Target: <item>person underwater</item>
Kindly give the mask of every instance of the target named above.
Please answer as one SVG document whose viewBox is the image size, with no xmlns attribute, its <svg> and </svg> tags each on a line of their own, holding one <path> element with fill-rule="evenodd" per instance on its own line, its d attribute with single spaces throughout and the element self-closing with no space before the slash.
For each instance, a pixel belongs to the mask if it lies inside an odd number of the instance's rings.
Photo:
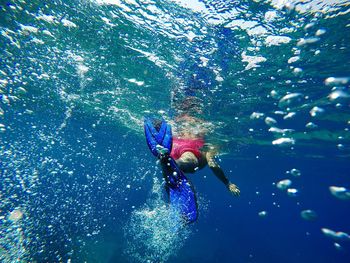
<svg viewBox="0 0 350 263">
<path fill-rule="evenodd" d="M 170 206 L 173 212 L 179 212 L 183 220 L 187 223 L 193 222 L 198 218 L 198 213 L 196 197 L 191 183 L 183 173 L 193 173 L 198 170 L 204 168 L 207 164 L 213 172 L 225 185 L 231 193 L 238 196 L 241 192 L 236 185 L 230 182 L 220 167 L 216 162 L 214 158 L 214 151 L 210 150 L 208 151 L 204 150 L 204 139 L 195 135 L 190 133 L 177 137 L 173 137 L 172 132 L 171 125 L 167 123 L 164 119 L 159 120 L 150 118 L 145 118 L 144 127 L 147 144 L 153 155 L 159 159 L 162 168 L 166 191 L 169 196 Z M 186 119 L 189 116 L 182 116 Z"/>
<path fill-rule="evenodd" d="M 216 150 L 215 152 L 215 147 L 205 147 L 205 142 L 202 136 L 194 133 L 182 132 L 179 137 L 173 137 L 173 143 L 172 150 L 170 154 L 171 157 L 174 158 L 175 162 L 184 173 L 193 173 L 204 168 L 207 164 L 211 170 L 214 174 L 227 188 L 233 195 L 239 196 L 240 192 L 239 188 L 228 179 L 223 171 L 219 165 L 215 160 Z M 177 119 L 178 122 L 182 122 L 184 121 L 192 126 L 196 123 L 202 123 L 199 119 L 188 115 L 184 115 Z"/>
</svg>

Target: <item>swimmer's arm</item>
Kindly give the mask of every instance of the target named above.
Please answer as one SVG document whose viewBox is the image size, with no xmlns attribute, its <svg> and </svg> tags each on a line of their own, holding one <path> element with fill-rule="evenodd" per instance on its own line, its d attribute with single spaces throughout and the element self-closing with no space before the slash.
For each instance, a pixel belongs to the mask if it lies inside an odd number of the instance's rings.
<svg viewBox="0 0 350 263">
<path fill-rule="evenodd" d="M 219 165 L 217 163 L 214 158 L 214 154 L 211 152 L 207 152 L 206 155 L 206 157 L 208 164 L 209 167 L 219 180 L 222 181 L 229 190 L 233 194 L 238 196 L 240 193 L 240 191 L 236 185 L 230 182 L 228 178 L 225 175 L 223 171 Z"/>
</svg>

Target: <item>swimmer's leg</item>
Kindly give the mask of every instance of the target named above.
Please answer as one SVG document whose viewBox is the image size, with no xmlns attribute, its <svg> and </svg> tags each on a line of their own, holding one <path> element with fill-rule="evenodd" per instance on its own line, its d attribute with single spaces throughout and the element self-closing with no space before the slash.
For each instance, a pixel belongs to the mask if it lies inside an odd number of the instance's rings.
<svg viewBox="0 0 350 263">
<path fill-rule="evenodd" d="M 186 223 L 190 223 L 196 220 L 198 215 L 197 210 L 197 204 L 195 194 L 190 183 L 178 166 L 175 161 L 170 155 L 172 147 L 172 137 L 171 126 L 164 120 L 156 122 L 149 118 L 145 118 L 145 125 L 144 123 L 145 134 L 148 146 L 152 153 L 154 155 L 160 159 L 166 184 L 166 189 L 169 195 L 171 210 L 174 215 L 178 213 Z"/>
</svg>

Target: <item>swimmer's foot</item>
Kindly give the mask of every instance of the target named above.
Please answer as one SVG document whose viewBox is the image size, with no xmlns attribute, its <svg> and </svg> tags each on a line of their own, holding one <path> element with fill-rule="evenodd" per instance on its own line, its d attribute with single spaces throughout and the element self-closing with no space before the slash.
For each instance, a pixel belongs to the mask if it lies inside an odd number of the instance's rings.
<svg viewBox="0 0 350 263">
<path fill-rule="evenodd" d="M 233 195 L 238 196 L 240 195 L 240 191 L 238 187 L 234 184 L 233 183 L 229 183 L 228 186 L 229 191 L 233 194 Z"/>
</svg>

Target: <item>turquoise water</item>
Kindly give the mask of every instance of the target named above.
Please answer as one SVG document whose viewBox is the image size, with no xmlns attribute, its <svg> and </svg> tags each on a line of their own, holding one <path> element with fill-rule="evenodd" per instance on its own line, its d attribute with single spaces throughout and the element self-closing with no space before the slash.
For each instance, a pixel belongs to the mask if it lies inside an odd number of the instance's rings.
<svg viewBox="0 0 350 263">
<path fill-rule="evenodd" d="M 350 98 L 350 22 L 348 1 L 210 1 L 106 0 L 30 1 L 0 1 L 0 163 L 1 167 L 0 202 L 0 262 L 326 262 L 349 262 L 350 236 L 349 214 Z M 207 143 L 214 145 L 220 152 L 217 159 L 227 175 L 241 190 L 241 197 L 233 197 L 207 168 L 188 176 L 195 188 L 199 205 L 199 220 L 175 233 L 174 223 L 170 221 L 160 168 L 147 149 L 143 133 L 143 115 L 162 116 L 171 122 L 175 130 L 180 128 L 175 119 L 179 102 L 188 95 L 189 88 L 204 107 L 199 116 L 204 122 Z"/>
</svg>

